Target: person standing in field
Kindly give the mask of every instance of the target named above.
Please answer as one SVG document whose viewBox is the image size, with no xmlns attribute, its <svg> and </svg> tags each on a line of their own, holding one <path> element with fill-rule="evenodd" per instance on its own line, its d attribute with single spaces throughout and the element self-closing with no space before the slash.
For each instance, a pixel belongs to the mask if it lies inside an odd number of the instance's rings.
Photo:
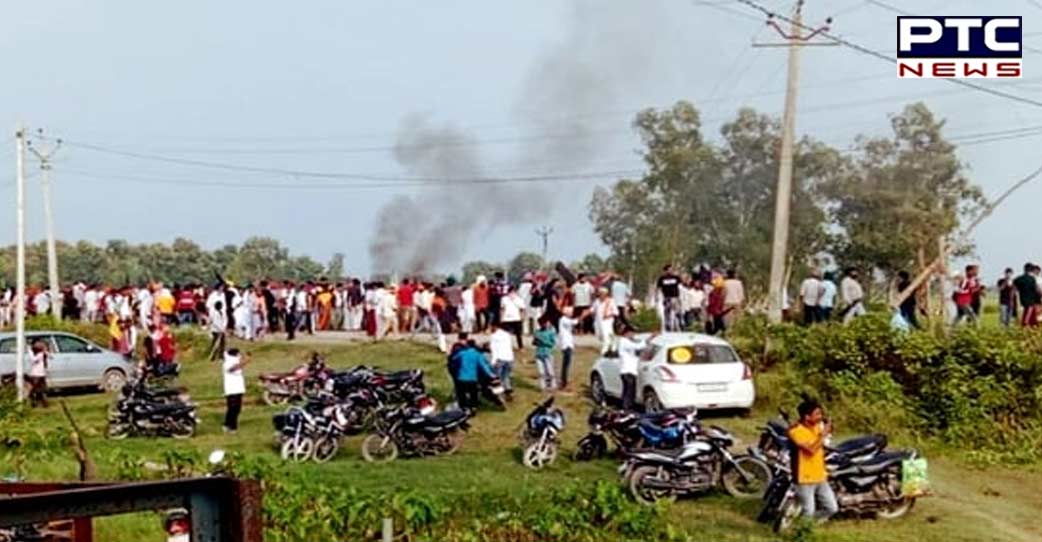
<svg viewBox="0 0 1042 542">
<path fill-rule="evenodd" d="M 726 274 L 726 278 L 724 281 L 724 319 L 728 328 L 733 327 L 734 323 L 740 316 L 744 306 L 745 298 L 744 284 L 737 276 L 736 269 L 729 269 Z"/>
<path fill-rule="evenodd" d="M 224 432 L 234 434 L 238 429 L 238 421 L 242 406 L 242 400 L 246 390 L 243 369 L 249 362 L 249 357 L 240 353 L 239 349 L 233 348 L 224 353 L 222 368 L 224 393 L 226 400 L 226 411 L 223 426 Z"/>
<path fill-rule="evenodd" d="M 826 440 L 832 431 L 831 423 L 825 420 L 822 407 L 814 400 L 805 400 L 798 407 L 799 422 L 789 429 L 788 435 L 796 450 L 795 472 L 796 490 L 805 517 L 823 522 L 838 512 L 838 506 L 835 495 L 829 484 L 825 458 Z M 823 509 L 818 513 L 818 503 Z"/>
<path fill-rule="evenodd" d="M 596 304 L 598 316 L 594 319 L 598 328 L 597 334 L 601 341 L 601 355 L 605 354 L 611 350 L 615 341 L 615 322 L 618 314 L 618 310 L 607 288 L 601 288 L 599 291 L 599 299 Z"/>
<path fill-rule="evenodd" d="M 208 358 L 211 362 L 216 361 L 225 350 L 227 317 L 226 318 L 223 301 L 216 301 L 210 309 L 208 316 L 208 328 L 211 334 L 211 341 Z"/>
<path fill-rule="evenodd" d="M 806 325 L 811 325 L 822 320 L 820 312 L 820 301 L 824 292 L 824 288 L 820 279 L 820 272 L 814 269 L 810 274 L 802 283 L 800 287 L 800 299 L 802 304 L 803 314 L 803 323 Z"/>
<path fill-rule="evenodd" d="M 906 322 L 913 328 L 919 329 L 917 302 L 917 292 L 914 292 L 899 304 L 899 312 Z M 907 271 L 903 271 L 898 272 L 897 291 L 898 294 L 910 287 L 912 283 L 910 275 Z"/>
<path fill-rule="evenodd" d="M 584 315 L 589 314 L 589 310 L 593 304 L 594 298 L 594 287 L 589 281 L 585 273 L 579 273 L 577 282 L 571 286 L 573 298 L 572 304 L 575 314 L 579 317 L 580 321 L 577 331 L 580 334 L 587 334 L 592 332 L 594 327 L 592 322 L 593 318 Z"/>
<path fill-rule="evenodd" d="M 968 265 L 965 269 L 965 275 L 960 275 L 956 277 L 955 291 L 953 297 L 956 307 L 956 317 L 952 325 L 957 325 L 965 319 L 969 324 L 974 325 L 977 323 L 978 317 L 977 313 L 974 309 L 974 299 L 980 294 L 981 286 L 977 274 L 977 266 L 973 265 Z"/>
<path fill-rule="evenodd" d="M 414 294 L 415 288 L 412 282 L 409 278 L 404 278 L 399 285 L 396 292 L 397 297 L 398 317 L 397 327 L 404 333 L 412 333 L 416 320 L 416 314 L 414 302 Z"/>
<path fill-rule="evenodd" d="M 462 289 L 460 295 L 461 300 L 460 311 L 460 325 L 462 333 L 473 333 L 476 329 L 478 312 L 475 302 L 475 287 L 466 285 Z"/>
<path fill-rule="evenodd" d="M 649 341 L 658 334 L 652 334 L 648 340 L 635 340 L 633 327 L 626 327 L 623 331 L 618 343 L 619 370 L 622 386 L 622 409 L 631 411 L 636 403 L 637 372 L 638 373 L 640 351 L 646 347 Z"/>
<path fill-rule="evenodd" d="M 559 332 L 557 336 L 558 346 L 562 354 L 562 359 L 560 375 L 560 388 L 564 391 L 568 391 L 569 383 L 569 373 L 572 362 L 575 345 L 574 333 L 580 319 L 576 317 L 573 307 L 564 307 L 563 313 L 558 322 L 558 326 Z"/>
<path fill-rule="evenodd" d="M 491 332 L 489 345 L 492 362 L 492 367 L 503 387 L 508 400 L 512 398 L 512 372 L 515 361 L 515 353 L 513 347 L 513 338 L 507 330 L 493 323 L 490 327 Z"/>
<path fill-rule="evenodd" d="M 474 331 L 479 333 L 484 331 L 488 323 L 488 309 L 490 301 L 490 288 L 484 275 L 479 275 L 474 285 L 472 285 L 471 290 L 474 302 L 475 318 L 475 324 Z"/>
<path fill-rule="evenodd" d="M 499 327 L 514 335 L 519 350 L 523 350 L 523 320 L 526 307 L 526 304 L 515 288 L 510 286 L 506 295 L 500 302 Z"/>
<path fill-rule="evenodd" d="M 553 350 L 557 341 L 555 329 L 549 319 L 545 318 L 540 321 L 540 329 L 534 334 L 533 341 L 536 350 L 535 359 L 540 382 L 540 388 L 543 392 L 556 390 L 556 381 L 554 370 Z"/>
<path fill-rule="evenodd" d="M 1021 325 L 1024 327 L 1035 327 L 1038 325 L 1039 305 L 1042 301 L 1042 295 L 1038 280 L 1038 266 L 1027 262 L 1024 266 L 1024 274 L 1016 278 L 1013 283 L 1017 296 L 1017 300 L 1023 309 L 1021 317 Z"/>
<path fill-rule="evenodd" d="M 819 300 L 819 305 L 821 321 L 828 322 L 832 319 L 838 289 L 835 282 L 835 277 L 832 271 L 824 273 L 822 284 L 822 294 Z"/>
<path fill-rule="evenodd" d="M 612 272 L 611 293 L 612 299 L 617 309 L 617 315 L 616 322 L 622 326 L 629 326 L 628 315 L 628 311 L 630 304 L 630 286 L 617 274 Z"/>
<path fill-rule="evenodd" d="M 724 281 L 722 277 L 716 276 L 711 283 L 711 289 L 707 297 L 706 320 L 706 333 L 710 335 L 722 335 L 726 330 L 725 310 L 724 305 L 725 294 Z"/>
<path fill-rule="evenodd" d="M 997 287 L 1000 308 L 999 313 L 1000 324 L 1004 327 L 1009 327 L 1017 316 L 1016 289 L 1014 285 L 1014 274 L 1012 268 L 1006 268 L 1003 277 L 998 280 Z"/>
<path fill-rule="evenodd" d="M 663 322 L 663 329 L 666 331 L 679 331 L 680 291 L 680 277 L 675 274 L 672 265 L 665 265 L 658 279 L 656 284 L 662 308 Z"/>
<path fill-rule="evenodd" d="M 47 346 L 42 340 L 36 340 L 31 347 L 31 356 L 30 367 L 28 373 L 28 381 L 30 389 L 30 405 L 34 408 L 38 406 L 45 408 L 48 406 L 47 397 L 47 379 L 51 355 Z"/>
<path fill-rule="evenodd" d="M 864 306 L 864 292 L 858 280 L 858 271 L 854 268 L 848 268 L 840 285 L 840 293 L 845 306 L 841 314 L 842 319 L 844 323 L 848 323 L 856 317 L 863 316 L 866 312 Z"/>
</svg>

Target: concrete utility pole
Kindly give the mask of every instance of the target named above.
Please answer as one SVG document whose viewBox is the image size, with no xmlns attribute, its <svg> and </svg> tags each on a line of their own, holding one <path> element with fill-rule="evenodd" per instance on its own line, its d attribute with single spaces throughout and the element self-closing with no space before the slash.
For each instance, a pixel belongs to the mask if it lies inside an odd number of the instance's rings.
<svg viewBox="0 0 1042 542">
<path fill-rule="evenodd" d="M 548 243 L 549 237 L 555 230 L 551 227 L 545 226 L 536 230 L 536 234 L 541 237 L 542 243 L 542 256 L 544 267 L 547 263 L 548 255 Z"/>
<path fill-rule="evenodd" d="M 25 196 L 24 177 L 24 158 L 25 140 L 24 125 L 20 124 L 16 127 L 16 263 L 16 294 L 14 299 L 16 328 L 16 359 L 15 363 L 17 396 L 19 402 L 24 401 L 24 358 L 26 349 L 25 326 L 25 254 L 24 205 Z"/>
<path fill-rule="evenodd" d="M 50 190 L 50 183 L 51 159 L 61 146 L 61 139 L 57 139 L 55 146 L 51 149 L 42 151 L 28 143 L 29 150 L 36 156 L 40 163 L 41 179 L 47 238 L 47 248 L 49 287 L 51 294 L 51 311 L 54 318 L 60 320 L 62 308 L 56 251 L 56 246 Z"/>
<path fill-rule="evenodd" d="M 789 233 L 793 167 L 793 154 L 800 65 L 800 49 L 819 33 L 828 30 L 827 25 L 803 36 L 802 14 L 803 0 L 798 0 L 788 34 L 775 22 L 772 14 L 766 23 L 774 28 L 787 41 L 783 44 L 753 44 L 762 47 L 784 46 L 788 48 L 788 72 L 780 154 L 770 271 L 768 315 L 769 320 L 774 323 L 781 323 L 786 283 L 787 246 Z"/>
</svg>

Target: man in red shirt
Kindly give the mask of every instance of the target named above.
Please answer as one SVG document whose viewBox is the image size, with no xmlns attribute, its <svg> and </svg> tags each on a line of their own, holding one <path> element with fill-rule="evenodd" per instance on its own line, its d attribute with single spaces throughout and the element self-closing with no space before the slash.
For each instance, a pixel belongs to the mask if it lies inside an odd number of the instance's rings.
<svg viewBox="0 0 1042 542">
<path fill-rule="evenodd" d="M 192 287 L 188 285 L 176 292 L 176 309 L 178 317 L 178 324 L 183 325 L 193 323 L 196 321 L 195 313 L 196 301 Z"/>
<path fill-rule="evenodd" d="M 415 319 L 415 309 L 413 300 L 414 288 L 409 278 L 406 278 L 401 281 L 397 291 L 399 330 L 403 333 L 412 332 Z"/>
<path fill-rule="evenodd" d="M 968 265 L 965 269 L 965 276 L 960 279 L 957 285 L 953 297 L 957 310 L 957 315 L 954 324 L 958 324 L 964 319 L 968 320 L 970 324 L 975 324 L 977 320 L 977 315 L 973 307 L 974 301 L 980 294 L 983 288 L 978 277 L 978 266 L 974 265 Z"/>
</svg>

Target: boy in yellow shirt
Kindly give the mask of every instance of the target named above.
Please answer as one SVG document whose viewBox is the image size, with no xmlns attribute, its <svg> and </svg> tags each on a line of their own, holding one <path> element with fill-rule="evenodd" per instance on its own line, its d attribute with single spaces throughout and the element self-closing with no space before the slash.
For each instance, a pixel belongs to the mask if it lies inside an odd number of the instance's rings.
<svg viewBox="0 0 1042 542">
<path fill-rule="evenodd" d="M 794 452 L 797 456 L 795 477 L 797 493 L 805 516 L 823 522 L 839 511 L 834 493 L 828 483 L 825 456 L 825 439 L 832 432 L 831 424 L 824 421 L 823 409 L 816 401 L 807 399 L 798 406 L 799 422 L 790 428 L 788 434 L 795 448 Z M 823 509 L 817 513 L 817 504 L 820 500 Z"/>
</svg>

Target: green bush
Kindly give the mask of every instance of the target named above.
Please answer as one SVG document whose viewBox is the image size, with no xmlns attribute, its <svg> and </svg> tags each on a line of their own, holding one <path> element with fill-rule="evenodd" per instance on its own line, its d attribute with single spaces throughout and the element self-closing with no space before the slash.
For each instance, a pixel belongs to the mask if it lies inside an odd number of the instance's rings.
<svg viewBox="0 0 1042 542">
<path fill-rule="evenodd" d="M 655 332 L 662 329 L 661 321 L 656 310 L 650 307 L 641 307 L 634 312 L 629 318 L 629 322 L 637 332 Z"/>
</svg>

